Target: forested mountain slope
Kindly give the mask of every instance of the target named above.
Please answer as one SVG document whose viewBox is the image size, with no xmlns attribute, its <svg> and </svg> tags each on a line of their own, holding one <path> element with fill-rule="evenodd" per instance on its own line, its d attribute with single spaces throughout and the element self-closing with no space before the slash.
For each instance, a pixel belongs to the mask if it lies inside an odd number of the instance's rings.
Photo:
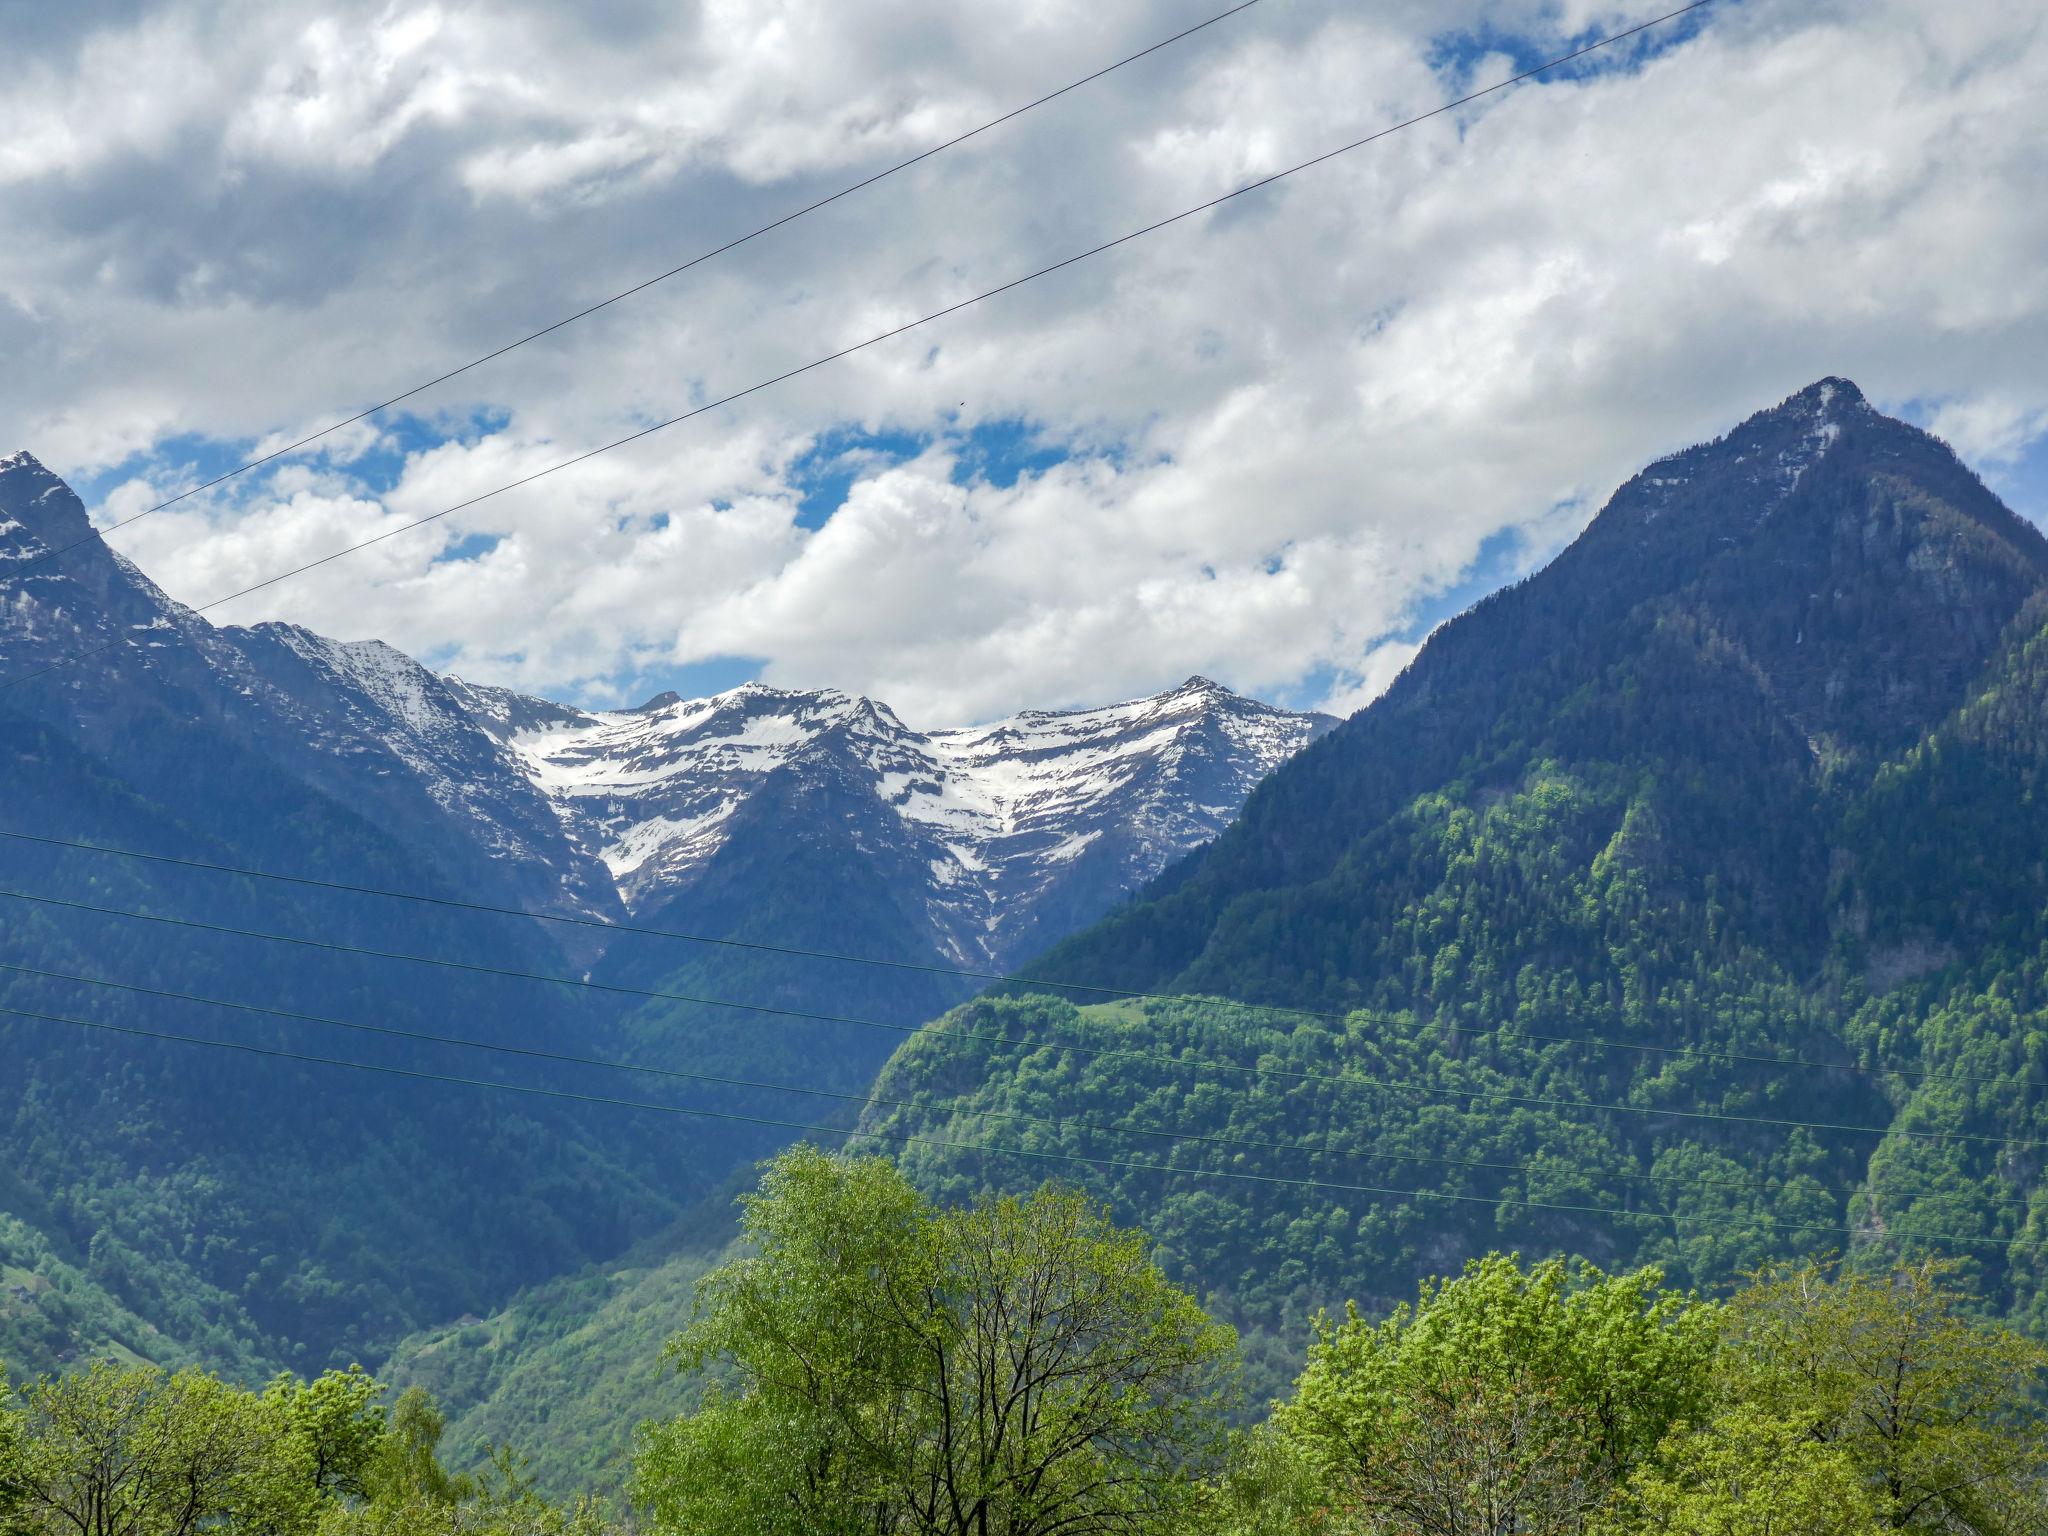
<svg viewBox="0 0 2048 1536">
<path fill-rule="evenodd" d="M 1632 479 L 1553 565 L 1442 628 L 1388 694 L 1275 773 L 1229 832 L 1104 922 L 1050 951 L 1028 974 L 1316 1010 L 1261 1013 L 1187 1001 L 1081 1009 L 1047 998 L 982 999 L 905 1047 L 880 1078 L 870 1128 L 1236 1176 L 1083 1169 L 1164 1238 L 1179 1270 L 1264 1325 L 1352 1295 L 1382 1301 L 1488 1247 L 1662 1261 L 1683 1281 L 1713 1284 L 1773 1253 L 1905 1242 L 1964 1256 L 1989 1305 L 2048 1321 L 2048 1190 L 2044 1190 L 2048 821 L 2040 813 L 2048 544 L 1930 436 L 1874 412 L 1848 382 L 1832 378 Z M 945 1190 L 1045 1177 L 1047 1163 L 925 1148 L 906 1154 L 922 1179 Z"/>
<path fill-rule="evenodd" d="M 993 968 L 1016 961 L 1095 917 L 1226 824 L 1259 779 L 1334 721 L 1265 706 L 1198 678 L 1157 697 L 1073 712 L 1036 711 L 969 729 L 921 731 L 907 726 L 883 703 L 830 690 L 786 690 L 751 684 L 699 701 L 663 695 L 631 711 L 589 712 L 450 680 L 471 719 L 497 739 L 554 805 L 568 841 L 608 870 L 635 924 L 767 946 L 759 950 L 671 943 L 630 933 L 614 934 L 592 971 L 599 981 L 715 1001 L 707 1006 L 667 999 L 632 1008 L 623 1026 L 633 1058 L 751 1082 L 798 1083 L 856 1101 L 904 1033 L 970 994 L 971 984 L 917 967 Z M 784 1144 L 784 1129 L 728 1123 L 671 1126 L 668 1136 L 711 1179 Z M 699 1092 L 692 1101 L 768 1120 L 848 1119 L 853 1111 L 842 1102 L 770 1090 L 726 1088 Z M 896 961 L 907 969 L 848 964 L 790 953 L 804 949 Z M 783 1012 L 765 1014 L 716 1006 L 717 1000 L 759 1003 Z"/>
</svg>

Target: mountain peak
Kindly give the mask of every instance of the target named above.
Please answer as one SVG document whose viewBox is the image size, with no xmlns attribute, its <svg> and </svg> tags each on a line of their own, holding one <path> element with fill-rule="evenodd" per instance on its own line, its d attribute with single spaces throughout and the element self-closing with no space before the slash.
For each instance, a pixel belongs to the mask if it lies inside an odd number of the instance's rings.
<svg viewBox="0 0 2048 1536">
<path fill-rule="evenodd" d="M 754 682 L 680 705 L 667 693 L 634 710 L 589 715 L 562 729 L 540 703 L 460 684 L 462 703 L 519 758 L 577 846 L 606 865 L 628 910 L 643 913 L 724 897 L 735 870 L 760 857 L 781 868 L 791 828 L 823 815 L 863 858 L 898 868 L 942 953 L 977 965 L 1008 960 L 1102 909 L 1217 832 L 1264 775 L 1333 722 L 1258 705 L 1231 709 L 1235 695 L 1199 675 L 1168 694 L 1090 709 L 1030 712 L 974 727 L 915 731 L 880 701 L 833 688 L 790 690 Z"/>
<path fill-rule="evenodd" d="M 1818 410 L 1846 409 L 1869 403 L 1862 391 L 1853 381 L 1841 376 L 1828 376 L 1802 389 L 1786 401 L 1784 405 L 1802 404 Z"/>
<path fill-rule="evenodd" d="M 26 450 L 0 459 L 0 536 L 20 529 L 49 550 L 90 537 L 94 531 L 83 504 L 65 483 Z M 17 558 L 33 558 L 33 551 L 19 550 Z"/>
</svg>

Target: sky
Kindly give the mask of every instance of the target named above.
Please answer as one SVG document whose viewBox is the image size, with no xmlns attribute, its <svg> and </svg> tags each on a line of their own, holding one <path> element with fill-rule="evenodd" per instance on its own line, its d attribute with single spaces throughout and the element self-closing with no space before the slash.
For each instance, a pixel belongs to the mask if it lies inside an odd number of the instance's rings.
<svg viewBox="0 0 2048 1536">
<path fill-rule="evenodd" d="M 1348 712 L 1384 689 L 1435 622 L 1555 554 L 1630 473 L 1832 373 L 1943 437 L 2024 515 L 2048 519 L 2048 18 L 2029 0 L 1721 0 L 1689 17 L 898 337 L 213 611 L 218 622 L 294 621 L 342 639 L 378 637 L 461 675 L 600 706 L 760 680 L 865 693 L 930 727 L 1143 695 L 1199 673 L 1276 701 Z M 584 0 L 1 1 L 0 451 L 29 450 L 76 486 L 103 526 L 617 292 L 1224 9 L 1230 1 Z M 1265 0 L 1169 48 L 269 466 L 109 536 L 171 595 L 196 605 L 873 336 L 1667 10 L 1676 0 Z"/>
</svg>

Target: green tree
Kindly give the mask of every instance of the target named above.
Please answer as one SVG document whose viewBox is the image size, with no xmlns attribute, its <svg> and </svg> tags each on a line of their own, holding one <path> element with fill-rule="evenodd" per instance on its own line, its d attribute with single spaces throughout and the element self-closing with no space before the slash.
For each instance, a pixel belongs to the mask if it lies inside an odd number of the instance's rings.
<svg viewBox="0 0 2048 1536">
<path fill-rule="evenodd" d="M 565 1507 L 552 1504 L 538 1496 L 520 1458 L 500 1448 L 491 1453 L 491 1469 L 473 1479 L 447 1481 L 460 1496 L 445 1496 L 420 1480 L 386 1485 L 370 1501 L 332 1501 L 324 1514 L 317 1536 L 608 1536 L 614 1528 L 603 1502 L 585 1497 Z"/>
<path fill-rule="evenodd" d="M 1333 1505 L 1323 1478 L 1298 1444 L 1278 1432 L 1270 1422 L 1235 1435 L 1226 1472 L 1214 1488 L 1210 1525 L 1223 1536 L 1332 1536 L 1343 1528 L 1339 1511 Z"/>
<path fill-rule="evenodd" d="M 124 1370 L 99 1362 L 86 1371 L 37 1381 L 24 1392 L 17 1429 L 23 1441 L 20 1520 L 27 1531 L 75 1536 L 188 1536 L 203 1529 L 266 1535 L 309 1531 L 318 1518 L 318 1496 L 307 1446 L 263 1400 L 194 1370 L 168 1374 L 153 1368 Z"/>
<path fill-rule="evenodd" d="M 1887 1528 L 1872 1492 L 1844 1448 L 1815 1439 L 1808 1424 L 1775 1416 L 1751 1404 L 1738 1404 L 1717 1415 L 1705 1428 L 1675 1434 L 1662 1461 L 1644 1466 L 1597 1526 L 1600 1536 L 1878 1536 Z"/>
<path fill-rule="evenodd" d="M 24 1438 L 20 1420 L 14 1408 L 12 1389 L 4 1374 L 0 1372 L 0 1532 L 12 1532 L 15 1528 L 15 1516 L 23 1500 L 26 1471 Z"/>
<path fill-rule="evenodd" d="M 1341 1324 L 1322 1317 L 1294 1397 L 1275 1411 L 1276 1426 L 1316 1468 L 1334 1502 L 1366 1528 L 1442 1533 L 1576 1530 L 1613 1488 L 1647 1460 L 1675 1424 L 1701 1417 L 1708 1404 L 1716 1336 L 1715 1309 L 1692 1296 L 1665 1291 L 1654 1268 L 1616 1276 L 1554 1260 L 1525 1272 L 1513 1258 L 1496 1255 L 1471 1262 L 1458 1280 L 1424 1283 L 1419 1300 L 1374 1325 L 1352 1308 Z"/>
<path fill-rule="evenodd" d="M 2048 1529 L 2048 1420 L 2041 1404 L 2048 1385 L 2048 1352 L 2039 1343 L 1971 1318 L 1950 1264 L 1927 1261 L 1876 1274 L 1809 1263 L 1765 1270 L 1730 1303 L 1724 1362 L 1726 1394 L 1782 1421 L 1803 1426 L 1810 1439 L 1840 1453 L 1871 1493 L 1883 1524 L 1899 1530 L 1976 1532 L 1986 1536 Z"/>
<path fill-rule="evenodd" d="M 706 1277 L 695 1322 L 671 1346 L 685 1368 L 725 1367 L 699 1412 L 645 1429 L 636 1471 L 639 1494 L 664 1532 L 927 1533 L 1017 1536 L 1184 1530 L 1208 1500 L 1205 1479 L 1222 1465 L 1224 1415 L 1234 1386 L 1235 1338 L 1160 1274 L 1146 1242 L 1077 1193 L 1055 1189 L 943 1211 L 930 1208 L 889 1163 L 797 1149 L 775 1160 L 744 1210 L 750 1253 Z"/>
<path fill-rule="evenodd" d="M 0 1380 L 0 1532 L 7 1536 L 451 1536 L 602 1536 L 611 1528 L 603 1505 L 588 1500 L 562 1509 L 540 1500 L 520 1458 L 505 1450 L 493 1451 L 489 1470 L 474 1478 L 451 1476 L 436 1459 L 444 1421 L 430 1397 L 415 1387 L 402 1394 L 386 1414 L 383 1386 L 358 1368 L 329 1372 L 309 1383 L 281 1375 L 260 1393 L 244 1392 L 202 1372 L 120 1368 L 102 1362 L 79 1374 L 38 1380 L 12 1406 Z"/>
<path fill-rule="evenodd" d="M 412 1501 L 452 1506 L 474 1492 L 473 1484 L 466 1478 L 452 1476 L 440 1465 L 437 1452 L 446 1427 L 445 1418 L 425 1389 L 413 1386 L 401 1393 L 390 1411 L 388 1423 L 364 1462 L 360 1473 L 370 1500 L 394 1505 Z"/>
<path fill-rule="evenodd" d="M 288 1373 L 275 1378 L 263 1396 L 268 1409 L 301 1441 L 309 1460 L 312 1479 L 319 1493 L 361 1499 L 369 1498 L 373 1476 L 387 1437 L 387 1413 L 381 1401 L 385 1388 L 356 1365 L 344 1371 L 330 1371 L 311 1382 L 302 1382 Z"/>
</svg>

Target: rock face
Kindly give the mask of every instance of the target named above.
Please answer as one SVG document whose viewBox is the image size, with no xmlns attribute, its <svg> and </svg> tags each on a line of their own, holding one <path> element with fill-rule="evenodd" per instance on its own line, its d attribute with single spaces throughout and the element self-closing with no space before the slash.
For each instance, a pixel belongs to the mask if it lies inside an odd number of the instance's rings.
<svg viewBox="0 0 2048 1536">
<path fill-rule="evenodd" d="M 1027 713 L 972 728 L 914 731 L 885 705 L 833 691 L 788 691 L 752 684 L 706 699 L 657 698 L 631 711 L 586 713 L 500 690 L 449 680 L 475 721 L 513 751 L 555 807 L 577 850 L 603 861 L 628 911 L 646 913 L 687 892 L 721 858 L 775 858 L 778 838 L 834 842 L 847 857 L 900 870 L 944 957 L 979 967 L 1004 965 L 1101 912 L 1224 827 L 1255 783 L 1335 721 L 1273 708 L 1195 678 L 1156 697 L 1089 710 Z M 840 803 L 844 814 L 823 825 L 799 817 L 749 818 L 749 805 L 782 798 Z"/>
</svg>

